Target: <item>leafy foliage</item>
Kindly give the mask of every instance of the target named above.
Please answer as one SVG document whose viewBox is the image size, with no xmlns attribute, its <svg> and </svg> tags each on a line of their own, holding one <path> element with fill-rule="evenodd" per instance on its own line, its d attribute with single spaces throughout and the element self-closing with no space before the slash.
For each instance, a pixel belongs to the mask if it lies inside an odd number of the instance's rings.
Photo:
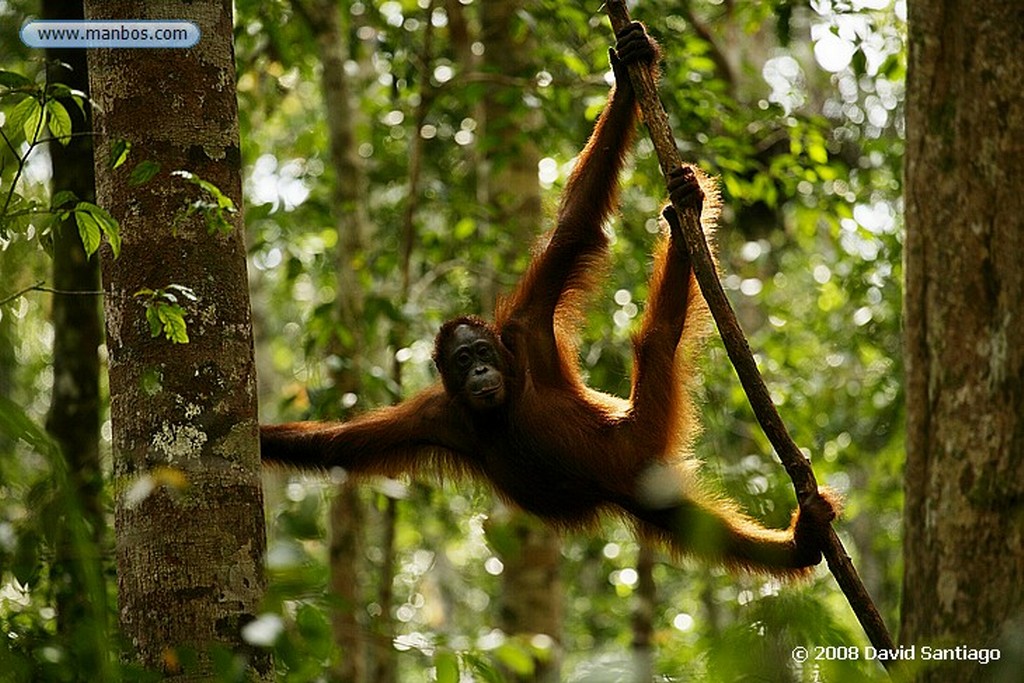
<svg viewBox="0 0 1024 683">
<path fill-rule="evenodd" d="M 233 225 L 227 216 L 237 213 L 233 200 L 222 192 L 215 184 L 203 179 L 190 171 L 174 171 L 172 175 L 178 176 L 201 189 L 206 198 L 198 199 L 190 203 L 186 211 L 175 218 L 175 226 L 179 225 L 193 215 L 198 213 L 203 217 L 210 235 L 230 233 L 233 229 Z M 133 171 L 133 182 L 138 176 L 138 183 L 143 182 L 154 174 L 158 169 L 151 168 L 156 165 L 149 161 L 149 166 L 142 166 L 148 162 L 144 162 Z"/>
<path fill-rule="evenodd" d="M 14 519 L 8 517 L 0 526 L 6 537 L 0 545 L 0 566 L 11 573 L 0 600 L 0 627 L 7 636 L 0 652 L 0 664 L 4 671 L 18 676 L 15 680 L 30 680 L 32 675 L 54 680 L 71 680 L 75 661 L 83 677 L 110 678 L 112 667 L 109 636 L 105 625 L 109 622 L 106 584 L 94 561 L 99 551 L 81 512 L 77 491 L 70 485 L 65 462 L 57 446 L 23 409 L 5 397 L 0 397 L 0 436 L 14 444 L 22 444 L 45 459 L 46 471 L 44 475 L 21 480 L 17 487 L 24 495 L 24 506 L 33 512 Z M 52 607 L 46 605 L 56 589 L 49 577 L 54 548 L 61 544 L 70 544 L 78 550 L 88 598 L 83 602 L 89 607 L 83 621 L 62 640 L 53 638 L 50 627 L 54 616 Z"/>
<path fill-rule="evenodd" d="M 769 46 L 780 32 L 799 42 L 787 22 L 840 22 L 840 18 L 791 11 L 778 20 L 766 3 L 737 6 L 733 17 L 711 8 L 705 15 L 669 2 L 650 2 L 641 9 L 666 52 L 662 93 L 684 154 L 720 177 L 726 205 L 718 240 L 726 281 L 786 420 L 814 458 L 820 477 L 850 494 L 845 529 L 864 509 L 872 509 L 886 533 L 857 539 L 852 545 L 885 556 L 886 578 L 872 587 L 891 617 L 897 586 L 900 434 L 899 335 L 898 155 L 892 154 L 895 129 L 867 136 L 855 120 L 786 107 L 760 78 L 722 72 L 717 53 L 734 46 L 708 43 L 689 28 L 697 20 L 722 34 L 732 29 L 752 45 Z M 370 180 L 374 238 L 363 258 L 362 283 L 370 298 L 364 315 L 369 339 L 386 339 L 388 326 L 406 323 L 420 339 L 407 349 L 407 392 L 429 377 L 429 343 L 438 321 L 455 313 L 481 310 L 478 283 L 493 279 L 506 289 L 526 262 L 526 245 L 514 245 L 477 199 L 472 147 L 503 142 L 463 135 L 475 130 L 467 115 L 488 91 L 470 76 L 434 82 L 424 147 L 425 187 L 415 199 L 404 193 L 410 130 L 414 99 L 401 97 L 416 81 L 415 10 L 402 7 L 400 21 L 375 9 L 349 18 L 353 64 L 361 63 L 366 38 L 372 37 L 374 51 L 369 72 L 352 67 L 361 106 L 357 129 Z M 262 10 L 260 21 L 278 27 L 271 33 L 240 31 L 240 53 L 253 55 L 253 70 L 242 75 L 242 112 L 268 140 L 258 149 L 248 138 L 245 153 L 257 169 L 269 168 L 267 154 L 276 156 L 270 178 L 301 180 L 309 198 L 292 205 L 287 194 L 266 197 L 268 209 L 250 216 L 254 262 L 267 299 L 297 304 L 289 318 L 270 323 L 267 354 L 286 377 L 301 367 L 302 383 L 284 385 L 290 415 L 329 400 L 330 392 L 305 392 L 304 386 L 328 386 L 329 366 L 345 359 L 317 356 L 332 333 L 330 255 L 339 242 L 322 196 L 331 167 L 323 162 L 327 131 L 318 124 L 319 98 L 295 86 L 316 65 L 295 52 L 302 30 L 281 6 Z M 759 614 L 761 583 L 664 563 L 656 571 L 664 611 L 658 616 L 659 669 L 667 675 L 708 675 L 706 652 L 723 635 L 713 629 L 697 637 L 709 615 L 744 632 L 763 617 L 773 631 L 796 618 L 822 642 L 856 642 L 859 631 L 839 602 L 833 605 L 827 580 L 793 596 L 790 610 Z M 552 200 L 605 97 L 608 31 L 572 3 L 535 3 L 522 23 L 543 35 L 533 53 L 539 76 L 510 92 L 521 116 L 542 118 L 533 139 L 559 170 L 547 196 Z M 642 310 L 653 223 L 664 188 L 648 145 L 641 139 L 622 195 L 622 219 L 610 229 L 614 239 L 609 288 L 595 301 L 581 352 L 592 385 L 611 392 L 628 392 L 630 329 Z M 699 446 L 710 475 L 758 517 L 785 526 L 794 501 L 785 474 L 762 455 L 769 452 L 721 350 L 713 345 L 705 365 L 706 433 Z M 592 542 L 576 538 L 566 550 L 569 581 L 566 672 L 592 661 L 609 668 L 630 638 L 622 607 L 636 589 L 629 580 L 634 544 L 624 531 L 611 527 Z M 866 60 L 833 77 L 799 61 L 800 78 L 791 83 L 804 102 L 835 97 L 839 113 L 870 96 L 871 80 Z M 418 204 L 414 260 L 415 299 L 394 305 L 398 221 L 408 201 Z M 388 396 L 389 356 L 372 355 L 371 374 L 355 406 L 371 406 Z M 436 46 L 432 68 L 467 69 L 454 60 L 453 45 Z M 455 603 L 448 624 L 479 628 Z M 521 253 L 515 262 L 494 264 L 495 253 Z M 476 648 L 457 649 L 464 672 Z M 852 80 L 855 88 L 830 95 L 832 84 Z M 463 565 L 459 571 L 477 586 L 482 578 Z M 878 31 L 888 31 L 889 16 L 876 15 Z M 452 657 L 439 653 L 440 668 L 450 672 Z M 433 541 L 447 547 L 454 541 L 446 534 Z M 439 514 L 447 516 L 450 504 L 443 495 Z M 294 225 L 316 226 L 296 233 Z"/>
<path fill-rule="evenodd" d="M 80 236 L 87 256 L 94 254 L 99 248 L 101 235 L 106 235 L 115 259 L 120 255 L 121 241 L 117 222 L 105 209 L 89 202 L 78 202 L 73 209 L 66 213 L 73 213 L 78 227 Z"/>
<path fill-rule="evenodd" d="M 350 95 L 356 109 L 354 150 L 367 175 L 366 198 L 373 231 L 354 260 L 365 299 L 361 322 L 367 360 L 360 395 L 345 396 L 332 386 L 333 371 L 351 361 L 325 350 L 353 333 L 336 325 L 337 279 L 331 265 L 345 248 L 329 190 L 333 178 L 317 42 L 291 2 L 237 1 L 236 44 L 249 241 L 265 421 L 321 414 L 340 405 L 356 411 L 393 400 L 431 382 L 430 344 L 439 322 L 456 313 L 487 312 L 493 291 L 512 286 L 530 251 L 480 197 L 485 174 L 498 172 L 510 157 L 479 116 L 484 100 L 500 96 L 512 115 L 530 123 L 530 141 L 540 149 L 548 214 L 607 95 L 609 30 L 592 6 L 546 0 L 523 7 L 507 30 L 534 38 L 528 78 L 484 73 L 461 57 L 481 46 L 456 44 L 448 11 L 407 1 L 346 3 L 343 27 Z M 844 3 L 685 3 L 649 0 L 634 10 L 663 42 L 662 94 L 683 154 L 721 178 L 725 211 L 716 237 L 724 280 L 785 420 L 812 458 L 820 478 L 847 494 L 846 512 L 839 527 L 891 624 L 898 600 L 903 398 L 900 361 L 902 20 L 892 9 L 854 11 Z M 359 611 L 369 639 L 381 639 L 394 627 L 403 680 L 503 680 L 532 663 L 533 644 L 493 630 L 503 574 L 481 513 L 489 508 L 487 493 L 474 488 L 388 484 L 387 492 L 403 496 L 396 525 L 392 614 L 379 614 L 385 523 L 379 490 L 372 491 L 359 581 L 370 599 Z M 816 672 L 791 666 L 787 647 L 862 643 L 859 629 L 827 577 L 795 589 L 661 558 L 654 569 L 659 599 L 654 619 L 657 673 L 668 677 L 716 680 L 763 674 L 769 662 L 780 679 L 855 680 L 878 673 L 861 662 Z M 38 174 L 26 174 L 45 138 L 68 139 L 67 107 L 84 106 L 84 98 L 22 75 L 33 71 L 0 9 L 0 38 L 13 49 L 0 67 L 0 296 L 39 279 L 51 221 L 74 213 L 83 245 L 120 244 L 117 226 L 105 211 L 69 195 L 48 197 Z M 57 638 L 45 568 L 62 517 L 54 513 L 50 460 L 3 425 L 0 443 L 0 624 L 7 637 L 0 651 L 0 670 L 71 681 L 78 645 Z M 270 587 L 252 646 L 273 648 L 280 680 L 317 680 L 341 657 L 329 632 L 325 517 L 330 488 L 320 479 L 278 475 L 267 482 Z M 636 545 L 628 531 L 611 522 L 592 536 L 569 538 L 565 548 L 565 679 L 632 674 L 630 611 L 637 596 Z M 608 285 L 593 301 L 580 352 L 592 386 L 620 394 L 629 390 L 631 329 L 642 312 L 648 260 L 664 186 L 649 146 L 640 135 L 613 226 Z M 794 504 L 790 487 L 753 420 L 723 351 L 712 343 L 704 360 L 705 433 L 698 444 L 708 476 L 759 518 L 783 527 Z M 0 387 L 25 420 L 41 423 L 50 386 L 45 305 L 24 297 L 0 307 Z M 185 344 L 189 289 L 154 284 L 137 293 L 154 336 Z M 230 229 L 234 207 L 215 186 L 187 173 L 198 194 L 182 215 L 201 214 L 211 236 Z M 109 163 L 131 167 L 130 182 L 141 189 L 162 169 L 115 143 Z M 401 296 L 401 225 L 412 201 L 416 233 L 408 296 Z M 827 69 L 811 56 L 827 34 L 850 45 L 848 63 Z M 422 183 L 414 196 L 408 187 L 412 142 L 422 143 Z M 234 652 L 217 658 L 225 681 L 238 670 Z M 427 98 L 426 124 L 414 130 L 416 106 Z M 460 6 L 476 29 L 480 3 Z M 435 26 L 431 53 L 424 54 L 424 28 Z M 485 147 L 493 167 L 476 163 Z M 431 88 L 418 89 L 425 68 Z"/>
<path fill-rule="evenodd" d="M 0 239 L 9 240 L 13 233 L 24 231 L 40 220 L 48 229 L 53 220 L 64 221 L 73 212 L 87 255 L 92 255 L 98 249 L 101 234 L 106 235 L 116 255 L 120 249 L 119 224 L 108 212 L 90 202 L 81 202 L 70 208 L 64 208 L 75 197 L 64 194 L 55 195 L 48 207 L 43 201 L 19 191 L 19 183 L 31 153 L 41 144 L 50 140 L 67 146 L 73 133 L 71 118 L 62 100 L 68 101 L 83 109 L 85 105 L 85 94 L 58 83 L 37 85 L 35 81 L 15 71 L 0 70 L 0 111 L 5 112 L 0 124 L 0 138 L 6 147 L 0 151 L 0 168 L 6 168 L 7 157 L 14 158 L 14 172 L 2 195 L 0 207 Z M 50 138 L 43 138 L 44 131 L 49 131 Z"/>
<path fill-rule="evenodd" d="M 187 344 L 189 341 L 185 319 L 186 311 L 179 303 L 179 298 L 194 302 L 198 299 L 191 289 L 181 285 L 173 284 L 161 289 L 153 289 L 145 288 L 135 293 L 135 297 L 141 299 L 146 309 L 146 317 L 149 324 L 152 337 L 157 337 L 163 334 L 168 341 L 178 344 Z"/>
</svg>

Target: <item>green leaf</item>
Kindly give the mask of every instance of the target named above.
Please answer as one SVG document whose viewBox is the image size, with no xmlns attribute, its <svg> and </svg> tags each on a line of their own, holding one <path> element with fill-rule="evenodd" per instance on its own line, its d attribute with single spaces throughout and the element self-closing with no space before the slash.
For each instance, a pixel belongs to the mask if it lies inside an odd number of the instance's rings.
<svg viewBox="0 0 1024 683">
<path fill-rule="evenodd" d="M 47 90 L 48 99 L 67 98 L 72 96 L 72 90 L 66 83 L 50 83 Z"/>
<path fill-rule="evenodd" d="M 11 568 L 12 573 L 21 584 L 27 587 L 34 586 L 39 577 L 40 566 L 39 555 L 39 538 L 32 534 L 23 534 L 18 540 Z"/>
<path fill-rule="evenodd" d="M 156 306 L 148 306 L 146 309 L 146 317 L 150 327 L 151 337 L 159 337 L 162 328 L 162 324 Z"/>
<path fill-rule="evenodd" d="M 163 289 L 153 290 L 146 288 L 138 291 L 134 296 L 145 298 L 146 317 L 150 327 L 151 336 L 158 337 L 162 332 L 167 339 L 173 343 L 189 343 L 184 309 L 171 301 L 176 301 L 176 297 Z M 171 285 L 178 291 L 186 291 L 191 294 L 191 289 L 178 285 Z"/>
<path fill-rule="evenodd" d="M 224 681 L 238 681 L 245 680 L 246 667 L 243 656 L 235 653 L 222 645 L 215 645 L 209 648 L 209 654 L 217 680 Z"/>
<path fill-rule="evenodd" d="M 32 144 L 36 142 L 41 131 L 45 120 L 45 111 L 37 100 L 31 99 L 32 106 L 28 115 L 23 124 L 23 131 L 25 136 L 25 140 Z"/>
<path fill-rule="evenodd" d="M 46 109 L 48 116 L 48 126 L 51 134 L 66 146 L 70 141 L 72 132 L 72 122 L 69 114 L 63 104 L 55 100 L 48 100 L 46 103 Z"/>
<path fill-rule="evenodd" d="M 593 70 L 574 53 L 567 50 L 563 55 L 563 60 L 566 67 L 574 73 L 578 75 L 590 75 Z"/>
<path fill-rule="evenodd" d="M 81 113 L 83 118 L 87 118 L 87 115 L 85 107 L 85 103 L 88 98 L 85 94 L 80 91 L 75 90 L 70 100 L 77 106 Z"/>
<path fill-rule="evenodd" d="M 99 222 L 99 226 L 111 246 L 111 251 L 114 252 L 114 258 L 121 256 L 121 225 L 115 217 L 111 215 L 109 211 L 101 207 L 84 202 L 84 204 L 89 207 L 89 213 Z"/>
<path fill-rule="evenodd" d="M 437 683 L 458 683 L 459 679 L 459 669 L 457 656 L 453 652 L 444 650 L 438 652 L 435 657 L 436 679 Z"/>
<path fill-rule="evenodd" d="M 793 156 L 798 157 L 802 154 L 803 150 L 803 144 L 801 140 L 795 135 L 790 138 L 790 152 Z"/>
<path fill-rule="evenodd" d="M 535 669 L 535 663 L 531 653 L 521 646 L 513 642 L 507 642 L 495 649 L 494 654 L 501 663 L 516 674 L 522 676 L 528 676 L 534 673 Z"/>
<path fill-rule="evenodd" d="M 7 213 L 0 215 L 0 234 L 6 235 L 12 233 L 25 233 L 39 218 L 38 214 L 45 211 L 47 207 L 39 201 L 24 197 L 15 191 L 10 197 L 10 203 Z"/>
<path fill-rule="evenodd" d="M 129 183 L 133 185 L 141 185 L 151 180 L 160 170 L 160 164 L 151 160 L 144 160 L 135 166 L 129 177 Z"/>
<path fill-rule="evenodd" d="M 97 251 L 100 245 L 102 231 L 99 223 L 91 212 L 84 210 L 75 210 L 75 219 L 86 255 L 90 256 Z"/>
<path fill-rule="evenodd" d="M 192 175 L 190 179 L 197 185 L 204 190 L 214 198 L 219 208 L 230 210 L 234 210 L 234 202 L 220 190 L 216 185 L 197 176 Z"/>
<path fill-rule="evenodd" d="M 12 89 L 33 88 L 35 85 L 33 81 L 25 76 L 15 72 L 0 70 L 0 85 Z"/>
<path fill-rule="evenodd" d="M 813 162 L 823 165 L 828 163 L 828 152 L 823 142 L 824 141 L 815 140 L 808 145 L 807 150 L 808 155 Z"/>
<path fill-rule="evenodd" d="M 472 653 L 466 653 L 465 655 L 467 662 L 472 671 L 479 679 L 489 683 L 502 683 L 505 679 L 498 671 L 494 665 L 480 656 Z"/>
<path fill-rule="evenodd" d="M 123 139 L 119 139 L 113 143 L 111 147 L 110 168 L 115 169 L 125 163 L 131 149 L 131 143 Z"/>
<path fill-rule="evenodd" d="M 221 234 L 225 235 L 231 232 L 233 225 L 225 216 L 223 212 L 219 211 L 207 217 L 208 234 Z"/>
<path fill-rule="evenodd" d="M 190 342 L 187 332 L 187 327 L 184 317 L 185 312 L 183 308 L 175 304 L 157 303 L 157 312 L 165 335 L 168 340 L 174 343 L 186 344 Z"/>
<path fill-rule="evenodd" d="M 40 107 L 38 100 L 32 97 L 27 97 L 15 105 L 11 111 L 6 121 L 9 131 L 24 131 L 28 120 Z"/>
<path fill-rule="evenodd" d="M 884 60 L 882 64 L 879 68 L 879 74 L 890 80 L 900 80 L 903 76 L 903 69 L 899 55 L 893 54 Z"/>
<path fill-rule="evenodd" d="M 310 605 L 303 605 L 299 610 L 295 618 L 295 623 L 304 639 L 308 641 L 330 638 L 330 624 L 322 612 Z"/>
<path fill-rule="evenodd" d="M 86 235 L 82 235 L 83 243 L 86 247 L 87 256 L 93 254 L 99 246 L 99 232 L 106 236 L 110 245 L 115 259 L 119 257 L 121 248 L 121 240 L 118 221 L 104 209 L 95 204 L 88 202 L 79 202 L 75 208 L 76 221 L 79 227 L 80 235 L 84 229 L 90 231 L 90 240 L 92 236 L 91 231 L 96 229 L 95 246 L 90 252 L 89 247 L 91 243 L 86 240 Z"/>
<path fill-rule="evenodd" d="M 84 103 L 88 98 L 85 92 L 72 88 L 66 84 L 62 83 L 51 83 L 48 88 L 47 100 L 61 100 L 61 104 L 65 105 L 69 101 L 74 103 L 79 109 L 85 118 L 86 115 Z"/>
<path fill-rule="evenodd" d="M 185 310 L 176 304 L 170 304 L 165 301 L 151 299 L 147 302 L 146 317 L 150 327 L 151 337 L 159 337 L 162 331 L 167 340 L 173 343 L 189 344 L 186 322 L 184 318 Z M 154 296 L 166 296 L 165 293 L 159 292 Z"/>
<path fill-rule="evenodd" d="M 32 420 L 24 410 L 14 402 L 0 395 L 0 433 L 4 434 L 8 439 L 22 440 L 29 444 L 36 452 L 48 456 L 56 456 L 58 453 L 56 444 L 48 434 Z"/>
<path fill-rule="evenodd" d="M 51 202 L 51 210 L 56 211 L 58 210 L 66 204 L 77 203 L 78 199 L 76 194 L 72 191 L 68 190 L 62 190 L 53 195 Z"/>
<path fill-rule="evenodd" d="M 471 218 L 465 217 L 459 220 L 453 228 L 453 236 L 456 241 L 461 241 L 469 238 L 476 232 L 476 224 Z"/>
<path fill-rule="evenodd" d="M 191 203 L 185 212 L 175 217 L 174 230 L 189 217 L 197 213 L 202 213 L 209 234 L 229 234 L 235 227 L 226 215 L 236 213 L 235 203 L 214 184 L 189 171 L 180 170 L 172 172 L 172 175 L 180 177 L 197 186 L 212 198 L 215 204 L 203 199 L 199 199 Z"/>
<path fill-rule="evenodd" d="M 100 226 L 106 236 L 111 247 L 112 252 L 115 259 L 119 258 L 122 242 L 119 231 L 119 223 L 104 210 L 100 209 L 107 220 L 100 220 Z"/>
</svg>

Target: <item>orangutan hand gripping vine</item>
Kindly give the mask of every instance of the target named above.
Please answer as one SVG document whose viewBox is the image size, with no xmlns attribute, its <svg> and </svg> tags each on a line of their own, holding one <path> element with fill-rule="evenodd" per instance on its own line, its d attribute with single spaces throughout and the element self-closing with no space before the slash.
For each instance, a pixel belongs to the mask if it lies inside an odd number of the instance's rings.
<svg viewBox="0 0 1024 683">
<path fill-rule="evenodd" d="M 741 513 L 733 502 L 707 494 L 697 479 L 690 447 L 699 423 L 688 385 L 694 375 L 693 358 L 708 329 L 706 307 L 696 284 L 678 219 L 671 206 L 663 214 L 669 233 L 657 246 L 648 307 L 634 343 L 632 390 L 628 401 L 592 390 L 581 381 L 572 334 L 581 300 L 594 284 L 608 245 L 602 226 L 614 207 L 620 171 L 637 122 L 637 106 L 625 65 L 635 61 L 655 64 L 658 48 L 637 22 L 621 32 L 611 57 L 616 86 L 564 190 L 555 228 L 512 294 L 498 304 L 493 325 L 473 316 L 445 322 L 436 338 L 434 357 L 442 382 L 396 406 L 380 409 L 342 423 L 302 422 L 260 427 L 263 460 L 307 468 L 341 467 L 351 473 L 392 475 L 430 470 L 446 474 L 468 474 L 487 479 L 502 497 L 560 527 L 577 528 L 593 523 L 605 511 L 630 519 L 639 534 L 666 542 L 673 549 L 732 566 L 780 575 L 793 575 L 821 560 L 821 541 L 835 512 L 827 492 L 802 506 L 787 530 L 768 530 Z M 696 168 L 680 167 L 669 176 L 670 196 L 700 211 L 705 228 L 712 227 L 717 214 L 717 194 L 711 181 Z"/>
</svg>

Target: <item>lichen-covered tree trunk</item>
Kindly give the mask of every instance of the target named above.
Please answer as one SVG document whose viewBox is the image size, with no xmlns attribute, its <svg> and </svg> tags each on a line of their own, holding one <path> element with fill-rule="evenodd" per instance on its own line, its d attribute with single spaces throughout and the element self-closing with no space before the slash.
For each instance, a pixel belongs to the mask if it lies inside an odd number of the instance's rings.
<svg viewBox="0 0 1024 683">
<path fill-rule="evenodd" d="M 160 2 L 86 1 L 86 15 L 96 19 L 189 19 L 203 32 L 200 42 L 191 49 L 89 50 L 89 72 L 97 127 L 96 152 L 97 199 L 121 222 L 122 252 L 117 260 L 105 245 L 102 262 L 109 361 L 116 506 L 116 544 L 121 628 L 141 662 L 180 680 L 208 680 L 212 673 L 211 646 L 247 659 L 250 681 L 270 678 L 270 656 L 247 647 L 240 631 L 254 616 L 262 598 L 265 536 L 259 463 L 254 361 L 241 212 L 224 214 L 227 230 L 212 229 L 202 212 L 184 217 L 190 204 L 215 198 L 174 172 L 185 170 L 213 184 L 241 208 L 240 158 L 230 1 L 224 0 Z M 185 309 L 189 343 L 173 344 L 162 334 L 152 337 L 139 290 L 184 286 L 194 292 L 194 302 L 176 291 L 177 303 Z M 131 145 L 126 162 L 112 169 L 111 156 L 123 140 Z M 132 183 L 133 169 L 157 171 L 148 182 Z"/>
<path fill-rule="evenodd" d="M 1005 658 L 1024 637 L 1024 359 L 1020 335 L 1024 327 L 1024 193 L 1020 192 L 1024 171 L 1024 62 L 1019 55 L 1024 39 L 1024 11 L 1019 3 L 1000 0 L 923 0 L 909 3 L 909 65 L 907 91 L 906 212 L 906 345 L 908 409 L 905 534 L 905 570 L 901 643 L 916 646 L 919 665 L 923 646 L 978 648 L 1002 647 Z M 955 660 L 929 670 L 919 680 L 954 681 L 995 680 L 993 668 L 954 656 Z"/>
</svg>

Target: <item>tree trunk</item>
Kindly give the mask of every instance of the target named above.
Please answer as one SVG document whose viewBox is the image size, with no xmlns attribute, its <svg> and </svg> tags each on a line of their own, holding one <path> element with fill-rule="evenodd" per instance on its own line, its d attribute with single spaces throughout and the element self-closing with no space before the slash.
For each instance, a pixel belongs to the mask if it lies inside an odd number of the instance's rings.
<svg viewBox="0 0 1024 683">
<path fill-rule="evenodd" d="M 509 265 L 518 263 L 525 267 L 530 248 L 537 240 L 545 224 L 538 176 L 539 150 L 532 137 L 542 124 L 539 110 L 527 108 L 523 103 L 523 87 L 495 81 L 489 85 L 479 116 L 480 191 L 481 205 L 486 208 L 488 221 L 505 234 L 489 268 L 496 274 L 508 273 Z M 520 16 L 524 5 L 523 0 L 491 0 L 480 4 L 481 40 L 485 47 L 481 68 L 483 72 L 496 74 L 506 79 L 533 80 L 538 70 L 534 58 L 536 47 L 532 32 Z M 501 284 L 495 276 L 480 283 L 482 311 L 492 311 Z"/>
<path fill-rule="evenodd" d="M 367 655 L 365 625 L 359 616 L 364 613 L 364 596 L 361 588 L 360 571 L 363 555 L 364 506 L 356 482 L 344 482 L 337 487 L 330 506 L 329 523 L 329 580 L 331 593 L 334 600 L 331 607 L 331 618 L 334 640 L 340 652 L 340 658 L 333 667 L 331 680 L 337 683 L 361 683 L 367 680 Z"/>
<path fill-rule="evenodd" d="M 342 19 L 338 3 L 331 0 L 318 0 L 309 4 L 295 1 L 294 6 L 307 21 L 315 37 L 322 68 L 321 80 L 330 146 L 329 150 L 333 173 L 331 188 L 331 205 L 338 234 L 338 248 L 335 255 L 337 333 L 328 352 L 337 358 L 332 371 L 334 405 L 354 407 L 362 396 L 364 288 L 359 285 L 358 263 L 362 263 L 368 226 L 365 175 L 358 160 L 354 127 L 355 114 L 345 69 L 348 53 L 342 33 Z M 358 571 L 363 553 L 363 504 L 355 483 L 347 482 L 339 486 L 330 508 L 330 588 L 337 602 L 330 608 L 334 639 L 342 655 L 332 670 L 333 680 L 343 683 L 359 683 L 367 679 L 367 653 L 364 623 L 359 617 L 363 603 Z M 337 412 L 319 417 L 344 418 L 349 409 L 342 408 Z"/>
<path fill-rule="evenodd" d="M 249 649 L 240 632 L 257 612 L 263 593 L 265 536 L 259 459 L 254 362 L 241 213 L 227 213 L 228 231 L 210 230 L 201 213 L 183 218 L 189 204 L 212 197 L 173 172 L 184 169 L 211 183 L 241 207 L 240 159 L 230 1 L 86 2 L 87 17 L 109 19 L 186 18 L 198 24 L 203 38 L 190 50 L 89 50 L 89 73 L 97 120 L 97 198 L 120 221 L 123 245 L 117 261 L 105 245 L 102 257 L 113 429 L 119 610 L 122 630 L 144 665 L 162 669 L 176 680 L 206 680 L 212 675 L 211 646 L 247 658 L 248 678 L 267 681 L 272 673 L 268 654 Z M 161 334 L 153 337 L 137 292 L 175 284 L 191 288 L 197 300 L 177 297 L 187 316 L 189 344 L 173 344 Z M 155 177 L 141 185 L 130 182 L 131 170 L 143 161 L 160 165 Z M 112 151 L 119 140 L 131 143 L 127 164 L 111 169 Z"/>
<path fill-rule="evenodd" d="M 500 623 L 506 634 L 524 636 L 532 646 L 547 650 L 546 656 L 534 658 L 534 669 L 530 675 L 516 675 L 513 671 L 506 672 L 507 680 L 534 683 L 554 683 L 560 680 L 564 588 L 561 579 L 561 545 L 555 532 L 538 518 L 521 511 L 503 508 L 491 514 L 488 535 L 496 553 L 503 563 Z"/>
<path fill-rule="evenodd" d="M 923 646 L 1003 648 L 1024 638 L 1024 514 L 1024 347 L 1018 337 L 1024 323 L 1024 195 L 1019 191 L 1024 172 L 1024 64 L 1018 52 L 1024 41 L 1024 12 L 1019 4 L 1000 0 L 925 0 L 909 3 L 909 60 L 907 92 L 906 215 L 906 348 L 908 403 L 904 577 L 901 641 L 917 647 L 916 659 L 921 663 Z M 932 667 L 918 680 L 947 681 L 993 680 L 994 666 L 959 660 Z"/>
<path fill-rule="evenodd" d="M 633 638 L 632 645 L 633 652 L 634 682 L 639 683 L 649 683 L 654 680 L 655 652 L 654 639 L 657 608 L 657 587 L 654 576 L 656 551 L 650 543 L 641 541 L 639 545 L 636 569 L 639 577 L 632 623 Z"/>
<path fill-rule="evenodd" d="M 528 252 L 544 222 L 538 176 L 539 152 L 531 136 L 538 123 L 537 112 L 527 110 L 522 104 L 521 88 L 496 85 L 491 87 L 484 104 L 481 142 L 482 170 L 479 175 L 490 219 L 507 235 L 506 249 L 498 249 L 494 272 L 500 272 Z M 542 635 L 540 642 L 549 648 L 548 657 L 535 659 L 535 670 L 532 676 L 510 680 L 555 681 L 560 679 L 563 614 L 563 591 L 561 583 L 561 544 L 557 533 L 534 517 L 520 511 L 504 509 L 493 516 L 494 523 L 504 525 L 502 536 L 513 541 L 505 547 L 495 547 L 504 565 L 501 625 L 508 634 Z M 483 70 L 511 77 L 532 78 L 536 71 L 530 61 L 534 48 L 530 30 L 524 26 L 519 15 L 523 7 L 521 0 L 504 0 L 480 4 L 481 37 L 485 46 Z M 486 311 L 493 309 L 497 288 L 493 278 L 490 283 L 481 283 L 481 304 Z"/>
<path fill-rule="evenodd" d="M 99 299 L 90 293 L 99 289 L 99 259 L 87 257 L 73 217 L 58 225 L 53 233 L 53 287 L 60 292 L 81 292 L 81 295 L 55 294 L 51 312 L 54 330 L 53 363 L 54 381 L 46 427 L 59 445 L 68 467 L 69 481 L 77 496 L 75 509 L 80 510 L 91 533 L 88 548 L 65 537 L 58 546 L 52 574 L 56 590 L 59 631 L 70 644 L 82 641 L 73 635 L 79 629 L 104 632 L 107 618 L 106 595 L 90 592 L 85 572 L 101 573 L 99 549 L 106 523 L 101 497 L 103 484 L 99 452 L 100 418 L 99 380 L 100 374 L 99 348 L 102 336 Z M 83 111 L 68 102 L 65 107 L 72 118 L 74 137 L 65 145 L 55 141 L 49 144 L 52 172 L 52 195 L 71 190 L 79 200 L 95 201 L 90 109 Z M 85 49 L 51 49 L 46 50 L 49 83 L 63 83 L 73 89 L 88 93 Z M 82 2 L 43 1 L 43 14 L 46 19 L 82 19 Z M 104 655 L 93 647 L 77 652 L 83 672 L 98 673 L 101 663 L 94 658 Z"/>
</svg>

